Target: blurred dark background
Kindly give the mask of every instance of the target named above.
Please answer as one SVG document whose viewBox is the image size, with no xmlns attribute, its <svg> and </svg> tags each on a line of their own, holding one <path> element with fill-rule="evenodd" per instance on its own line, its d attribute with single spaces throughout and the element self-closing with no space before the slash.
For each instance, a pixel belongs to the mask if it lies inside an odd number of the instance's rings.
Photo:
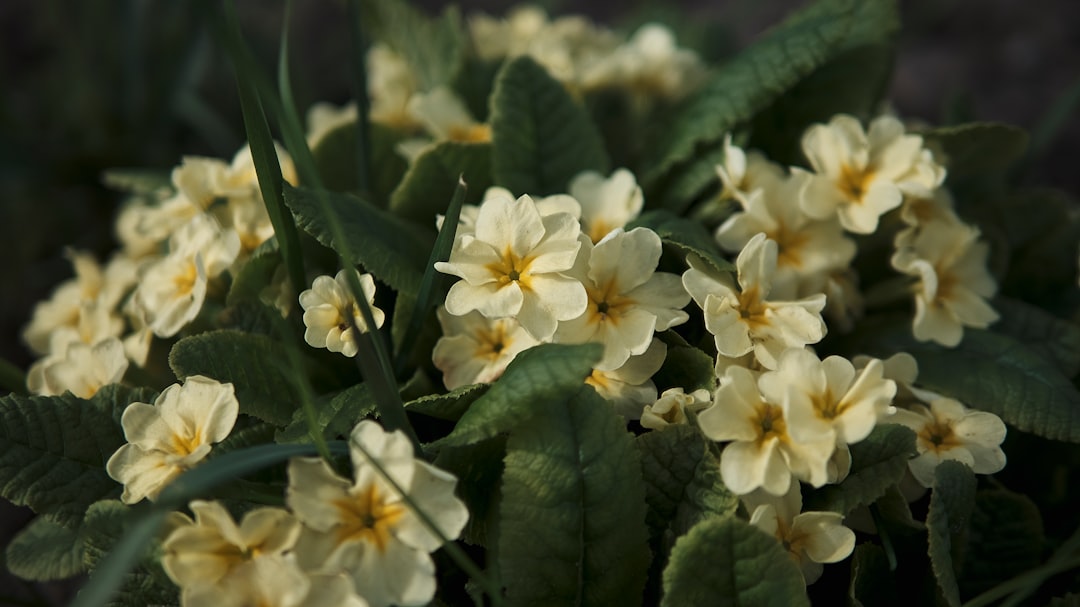
<svg viewBox="0 0 1080 607">
<path fill-rule="evenodd" d="M 93 251 L 103 258 L 114 248 L 112 221 L 123 196 L 101 185 L 101 171 L 114 167 L 139 167 L 169 170 L 184 155 L 206 155 L 229 159 L 242 144 L 242 124 L 230 67 L 203 27 L 200 2 L 167 0 L 3 0 L 0 4 L 0 232 L 3 260 L 0 272 L 0 357 L 24 369 L 33 361 L 19 336 L 35 305 L 73 272 L 61 253 L 66 246 Z M 1044 0 L 1037 5 L 1013 0 L 904 0 L 901 4 L 904 27 L 890 96 L 901 116 L 939 122 L 946 119 L 997 120 L 1033 129 L 1060 97 L 1080 94 L 1080 4 L 1072 0 Z M 700 42 L 716 55 L 740 49 L 803 2 L 795 0 L 683 0 L 653 5 L 605 0 L 588 3 L 545 2 L 550 14 L 582 13 L 613 26 L 648 15 L 679 15 L 694 28 L 686 43 Z M 349 48 L 342 1 L 307 0 L 294 3 L 292 68 L 297 100 L 302 108 L 322 99 L 340 104 L 349 98 L 347 54 Z M 1080 191 L 1080 120 L 1073 112 L 1028 177 L 1031 183 L 1062 188 L 1073 194 Z M 274 64 L 284 5 L 282 0 L 239 0 L 238 7 L 248 40 L 269 67 Z M 0 573 L 0 604 L 61 605 L 72 595 L 73 584 L 29 585 Z M 0 502 L 0 547 L 27 521 L 31 513 Z M 459 3 L 466 15 L 475 11 L 503 14 L 510 2 L 472 0 Z M 435 10 L 445 3 L 426 0 L 420 4 Z"/>
</svg>

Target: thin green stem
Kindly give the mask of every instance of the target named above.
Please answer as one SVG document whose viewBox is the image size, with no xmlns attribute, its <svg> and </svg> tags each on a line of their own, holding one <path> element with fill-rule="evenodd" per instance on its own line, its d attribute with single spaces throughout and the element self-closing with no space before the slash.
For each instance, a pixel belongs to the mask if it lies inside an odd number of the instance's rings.
<svg viewBox="0 0 1080 607">
<path fill-rule="evenodd" d="M 361 25 L 359 0 L 346 0 L 349 24 L 351 57 L 350 64 L 352 75 L 353 94 L 357 104 L 356 141 L 356 181 L 358 190 L 365 195 L 370 195 L 370 170 L 369 161 L 371 153 L 369 115 L 370 105 L 367 89 L 366 58 L 366 46 Z"/>
<path fill-rule="evenodd" d="M 885 526 L 885 522 L 876 504 L 870 504 L 868 508 L 872 517 L 874 523 L 882 542 L 882 546 L 885 552 L 888 562 L 890 571 L 896 571 L 898 564 L 895 549 L 890 536 Z"/>
<path fill-rule="evenodd" d="M 311 387 L 296 345 L 298 338 L 288 323 L 276 315 L 271 315 L 277 333 L 281 336 L 291 373 L 292 383 L 298 391 L 309 435 L 320 455 L 330 466 L 334 465 L 322 430 L 318 423 L 318 417 Z"/>
<path fill-rule="evenodd" d="M 1068 571 L 1075 568 L 1080 568 L 1080 556 L 1072 556 L 1074 557 L 1056 562 L 1049 561 L 1042 566 L 1028 571 L 1003 583 L 996 586 L 965 603 L 961 607 L 984 607 L 992 604 L 998 600 L 1021 591 L 1030 591 L 1035 589 L 1051 576 Z M 1008 601 L 1002 603 L 1002 607 L 1014 605 L 1023 600 L 1024 596 L 1015 596 Z"/>
</svg>

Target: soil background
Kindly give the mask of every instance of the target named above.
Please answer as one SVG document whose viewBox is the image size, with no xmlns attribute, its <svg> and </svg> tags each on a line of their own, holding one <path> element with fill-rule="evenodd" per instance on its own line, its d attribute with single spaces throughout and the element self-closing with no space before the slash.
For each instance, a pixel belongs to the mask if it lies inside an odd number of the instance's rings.
<svg viewBox="0 0 1080 607">
<path fill-rule="evenodd" d="M 184 154 L 231 158 L 242 143 L 242 123 L 230 68 L 203 28 L 199 1 L 147 0 L 88 2 L 80 0 L 5 0 L 0 3 L 0 275 L 0 357 L 25 369 L 34 360 L 19 337 L 36 303 L 48 297 L 55 286 L 73 273 L 63 254 L 64 247 L 93 251 L 103 259 L 114 246 L 111 224 L 123 196 L 101 186 L 101 171 L 114 167 L 172 168 Z M 947 115 L 1006 122 L 1033 129 L 1055 101 L 1080 87 L 1080 3 L 1073 0 L 902 0 L 903 27 L 890 98 L 901 117 L 937 122 Z M 348 100 L 347 47 L 343 3 L 332 0 L 298 1 L 292 25 L 293 75 L 300 106 L 323 100 L 340 103 Z M 610 1 L 544 3 L 551 14 L 582 13 L 609 25 L 630 14 L 685 11 L 697 23 L 710 23 L 710 47 L 731 50 L 743 47 L 804 2 L 788 0 L 687 0 L 663 3 L 663 9 Z M 1075 195 L 1080 189 L 1080 113 L 1074 111 L 1029 176 L 1031 183 L 1057 187 Z M 246 35 L 267 66 L 273 65 L 283 12 L 283 1 L 238 0 Z M 27 584 L 0 570 L 0 605 L 64 605 L 74 596 L 79 580 L 46 584 Z M 0 500 L 0 548 L 31 519 L 33 513 Z M 459 3 L 466 15 L 477 10 L 501 15 L 510 3 L 473 0 Z M 426 0 L 419 4 L 435 11 L 445 3 Z"/>
</svg>

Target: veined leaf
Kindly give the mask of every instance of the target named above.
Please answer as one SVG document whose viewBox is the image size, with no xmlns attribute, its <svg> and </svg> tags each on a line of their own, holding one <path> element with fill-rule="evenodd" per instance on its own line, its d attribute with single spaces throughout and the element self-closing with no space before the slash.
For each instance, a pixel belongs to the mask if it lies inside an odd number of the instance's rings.
<svg viewBox="0 0 1080 607">
<path fill-rule="evenodd" d="M 329 439 L 348 435 L 359 420 L 373 413 L 376 409 L 376 403 L 367 384 L 361 383 L 344 390 L 317 405 L 317 423 L 324 435 Z M 278 443 L 305 443 L 310 441 L 308 424 L 304 412 L 298 409 L 294 413 L 292 421 L 275 436 Z"/>
<path fill-rule="evenodd" d="M 47 581 L 64 579 L 81 573 L 86 570 L 84 562 L 84 540 L 81 529 L 65 527 L 45 517 L 40 516 L 34 519 L 11 540 L 6 549 L 6 568 L 15 575 L 26 580 L 37 581 Z"/>
<path fill-rule="evenodd" d="M 654 381 L 660 390 L 675 387 L 682 387 L 687 394 L 699 389 L 705 389 L 712 393 L 716 386 L 716 380 L 714 359 L 700 349 L 689 346 L 669 346 L 663 365 L 654 378 Z"/>
<path fill-rule="evenodd" d="M 498 546 L 499 567 L 510 605 L 627 605 L 640 603 L 650 554 L 647 545 L 645 492 L 637 454 L 624 422 L 592 388 L 580 385 L 576 395 L 533 405 L 539 411 L 527 424 L 519 424 L 509 435 L 503 477 Z"/>
<path fill-rule="evenodd" d="M 380 209 L 352 195 L 324 191 L 323 196 L 339 217 L 354 263 L 361 264 L 370 273 L 396 290 L 415 296 L 420 286 L 427 259 L 435 238 L 434 228 L 426 229 Z M 316 192 L 305 188 L 285 187 L 285 201 L 295 215 L 299 226 L 326 246 L 338 250 L 328 218 L 323 215 L 320 201 Z"/>
<path fill-rule="evenodd" d="M 449 7 L 439 18 L 428 18 L 403 0 L 375 0 L 362 3 L 365 19 L 376 39 L 386 44 L 404 58 L 419 81 L 422 90 L 428 90 L 442 84 L 449 84 L 460 68 L 464 59 L 464 34 L 459 11 L 454 7 Z"/>
<path fill-rule="evenodd" d="M 566 192 L 572 178 L 582 171 L 592 170 L 607 174 L 609 162 L 600 134 L 585 109 L 574 100 L 561 84 L 549 75 L 544 68 L 526 55 L 507 61 L 497 78 L 491 101 L 492 112 L 491 121 L 493 141 L 492 170 L 495 184 L 507 188 L 515 195 L 542 196 Z"/>
<path fill-rule="evenodd" d="M 663 243 L 674 247 L 685 255 L 693 254 L 706 261 L 718 273 L 734 271 L 735 267 L 722 256 L 715 241 L 698 222 L 678 216 L 668 210 L 656 210 L 645 213 L 627 224 L 626 229 L 628 230 L 638 227 L 645 227 L 654 231 L 660 236 Z"/>
<path fill-rule="evenodd" d="M 776 539 L 735 516 L 703 520 L 675 543 L 663 575 L 664 596 L 661 603 L 662 607 L 734 607 L 744 605 L 785 607 L 810 606 L 802 574 L 789 555 Z"/>
<path fill-rule="evenodd" d="M 503 462 L 506 452 L 506 437 L 498 437 L 459 447 L 442 448 L 433 463 L 440 469 L 449 472 L 458 478 L 457 494 L 467 505 L 470 516 L 462 535 L 467 542 L 488 547 L 492 537 L 488 530 L 497 523 L 500 483 L 504 466 Z"/>
<path fill-rule="evenodd" d="M 890 0 L 822 0 L 797 13 L 721 68 L 687 104 L 658 146 L 653 169 L 645 177 L 645 183 L 655 183 L 675 166 L 691 159 L 700 145 L 718 141 L 735 126 L 750 119 L 753 115 L 796 85 L 805 77 L 841 53 L 867 43 L 879 43 L 890 35 L 898 26 L 895 4 Z"/>
<path fill-rule="evenodd" d="M 1066 377 L 1071 378 L 1080 373 L 1080 326 L 1061 319 L 1036 306 L 1021 301 L 999 296 L 992 304 L 1002 317 L 994 324 L 993 331 L 1014 338 L 1048 361 L 1053 362 Z"/>
<path fill-rule="evenodd" d="M 706 440 L 698 429 L 687 425 L 677 425 L 644 434 L 634 439 L 641 456 L 643 474 L 646 485 L 646 499 L 649 506 L 647 520 L 652 537 L 658 540 L 669 530 L 676 536 L 681 535 L 700 521 L 712 517 L 722 517 L 733 514 L 738 505 L 738 499 L 728 490 L 721 479 L 719 459 L 710 451 Z"/>
<path fill-rule="evenodd" d="M 469 409 L 476 400 L 486 394 L 490 386 L 486 384 L 472 384 L 457 388 L 445 394 L 432 394 L 405 403 L 406 410 L 445 420 L 456 421 Z"/>
<path fill-rule="evenodd" d="M 243 301 L 259 302 L 262 298 L 262 292 L 271 282 L 275 271 L 283 262 L 276 238 L 271 238 L 256 249 L 233 279 L 227 296 L 226 303 L 231 306 Z"/>
<path fill-rule="evenodd" d="M 949 179 L 1003 171 L 1024 155 L 1029 138 L 1025 130 L 1008 124 L 988 122 L 977 122 L 928 130 L 921 133 L 925 142 L 929 144 L 939 146 L 945 155 L 944 162 L 947 168 Z"/>
<path fill-rule="evenodd" d="M 415 160 L 391 196 L 390 209 L 394 213 L 419 224 L 435 226 L 435 214 L 445 214 L 461 176 L 468 185 L 467 203 L 477 203 L 481 201 L 485 190 L 491 185 L 491 144 L 444 141 L 427 148 Z"/>
<path fill-rule="evenodd" d="M 918 361 L 919 373 L 917 383 L 924 388 L 955 398 L 973 407 L 994 413 L 1013 426 L 1049 439 L 1080 442 L 1080 392 L 1055 366 L 1014 339 L 985 330 L 965 329 L 964 339 L 957 347 L 949 349 L 933 343 L 916 341 L 911 334 L 910 325 L 905 322 L 888 324 L 855 336 L 852 342 L 860 350 L 883 358 L 900 351 L 909 352 Z"/>
<path fill-rule="evenodd" d="M 178 589 L 165 575 L 159 564 L 154 561 L 152 555 L 161 538 L 152 532 L 136 549 L 136 565 L 122 576 L 122 584 L 108 599 L 98 604 L 108 607 L 142 607 L 159 604 L 166 605 L 177 601 Z M 134 509 L 126 506 L 117 500 L 104 500 L 92 504 L 88 510 L 83 524 L 85 565 L 95 576 L 99 566 L 132 527 Z"/>
<path fill-rule="evenodd" d="M 646 199 L 648 206 L 662 208 L 676 214 L 683 214 L 697 198 L 701 197 L 711 187 L 716 187 L 720 180 L 716 168 L 725 158 L 724 148 L 721 142 L 715 142 L 711 145 L 699 149 L 691 160 L 673 170 L 662 192 L 651 191 Z"/>
<path fill-rule="evenodd" d="M 441 446 L 457 446 L 474 443 L 510 430 L 527 422 L 544 408 L 566 400 L 577 394 L 602 354 L 601 346 L 595 343 L 575 345 L 543 344 L 526 350 L 517 355 L 500 378 L 492 384 L 489 390 L 469 407 L 450 434 L 434 443 Z"/>
<path fill-rule="evenodd" d="M 329 190 L 339 192 L 352 192 L 357 190 L 357 127 L 355 121 L 343 125 L 327 133 L 312 151 L 315 163 L 324 187 Z M 390 199 L 391 193 L 399 184 L 408 167 L 407 160 L 397 152 L 396 146 L 406 137 L 401 133 L 378 123 L 369 123 L 371 152 L 371 194 L 376 204 L 384 208 Z"/>
<path fill-rule="evenodd" d="M 935 471 L 935 480 L 926 521 L 928 532 L 928 550 L 933 571 L 946 602 L 952 607 L 960 606 L 960 598 L 956 575 L 963 561 L 975 499 L 976 479 L 971 469 L 964 464 L 950 460 L 940 463 Z"/>
<path fill-rule="evenodd" d="M 155 392 L 145 389 L 132 389 L 118 385 L 104 387 L 92 400 L 84 400 L 69 394 L 52 397 L 11 395 L 0 398 L 0 496 L 18 505 L 24 505 L 66 527 L 73 528 L 79 524 L 88 506 L 95 501 L 119 495 L 122 485 L 108 476 L 104 468 L 106 462 L 118 448 L 126 442 L 119 421 L 125 407 L 132 402 L 153 402 Z"/>
<path fill-rule="evenodd" d="M 986 490 L 976 494 L 966 555 L 960 573 L 959 585 L 966 595 L 974 596 L 1041 564 L 1046 541 L 1042 521 L 1038 507 L 1026 496 L 1005 490 Z"/>
<path fill-rule="evenodd" d="M 809 493 L 805 499 L 804 511 L 834 511 L 845 515 L 858 506 L 871 504 L 884 495 L 887 489 L 900 481 L 906 471 L 909 458 L 915 454 L 915 434 L 904 426 L 886 423 L 875 427 L 866 439 L 850 446 L 852 467 L 848 477 L 837 485 L 826 485 Z"/>
<path fill-rule="evenodd" d="M 219 330 L 186 337 L 177 342 L 170 351 L 169 363 L 177 377 L 182 380 L 193 375 L 201 375 L 234 385 L 241 412 L 280 426 L 289 423 L 300 400 L 285 371 L 285 355 L 283 345 L 267 336 L 229 330 Z"/>
<path fill-rule="evenodd" d="M 897 605 L 898 594 L 893 576 L 889 569 L 888 559 L 883 549 L 872 543 L 865 543 L 855 547 L 851 561 L 851 579 L 848 596 L 854 607 L 886 607 Z"/>
</svg>

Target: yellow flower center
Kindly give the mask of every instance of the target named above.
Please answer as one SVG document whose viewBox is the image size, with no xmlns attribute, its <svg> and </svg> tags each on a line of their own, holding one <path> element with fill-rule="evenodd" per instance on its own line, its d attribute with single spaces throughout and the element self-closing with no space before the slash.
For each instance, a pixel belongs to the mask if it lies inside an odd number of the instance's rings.
<svg viewBox="0 0 1080 607">
<path fill-rule="evenodd" d="M 602 240 L 613 228 L 608 222 L 598 219 L 593 224 L 591 221 L 588 227 L 587 234 L 592 242 L 595 244 Z"/>
<path fill-rule="evenodd" d="M 948 451 L 963 444 L 953 431 L 952 425 L 948 420 L 935 419 L 933 423 L 928 423 L 918 432 L 917 437 L 921 446 L 922 446 L 928 451 L 932 451 L 938 453 Z"/>
<path fill-rule="evenodd" d="M 853 404 L 845 399 L 836 399 L 833 395 L 831 390 L 827 388 L 824 393 L 812 397 L 812 404 L 817 415 L 824 420 L 831 421 L 845 412 Z"/>
<path fill-rule="evenodd" d="M 873 179 L 874 173 L 870 168 L 859 170 L 845 164 L 841 168 L 841 174 L 837 184 L 838 187 L 848 201 L 854 203 L 861 203 Z"/>
<path fill-rule="evenodd" d="M 743 322 L 750 326 L 751 329 L 770 324 L 766 316 L 767 308 L 761 298 L 759 289 L 756 285 L 740 292 L 738 299 L 740 315 Z"/>
<path fill-rule="evenodd" d="M 486 124 L 474 124 L 465 126 L 461 125 L 454 125 L 449 128 L 448 135 L 448 139 L 452 141 L 461 142 L 483 143 L 492 141 L 492 134 L 491 127 Z"/>
<path fill-rule="evenodd" d="M 393 530 L 405 513 L 406 509 L 402 503 L 387 503 L 387 496 L 380 493 L 377 484 L 371 483 L 358 494 L 346 499 L 340 499 L 333 502 L 338 511 L 340 523 L 336 530 L 338 544 L 356 540 L 364 541 L 373 544 L 381 553 L 385 552 Z"/>
<path fill-rule="evenodd" d="M 610 383 L 609 379 L 601 370 L 594 369 L 584 382 L 597 388 L 608 388 Z"/>
<path fill-rule="evenodd" d="M 193 291 L 198 275 L 196 264 L 192 261 L 188 261 L 183 269 L 183 272 L 179 273 L 173 277 L 173 281 L 176 288 L 177 293 L 182 296 L 190 294 Z"/>
<path fill-rule="evenodd" d="M 476 336 L 478 343 L 474 356 L 480 358 L 485 358 L 492 361 L 498 358 L 506 348 L 510 346 L 512 341 L 507 333 L 504 322 L 496 322 L 490 330 L 479 330 Z"/>
<path fill-rule="evenodd" d="M 756 441 L 759 446 L 773 438 L 783 442 L 787 440 L 786 425 L 781 408 L 764 402 L 759 402 L 750 419 L 752 425 L 760 429 Z"/>
<path fill-rule="evenodd" d="M 805 232 L 789 230 L 786 226 L 781 224 L 777 229 L 767 234 L 768 238 L 776 242 L 778 247 L 777 266 L 799 268 L 803 265 L 800 252 L 809 240 L 809 236 Z"/>
<path fill-rule="evenodd" d="M 615 285 L 614 280 L 599 288 L 586 288 L 590 302 L 587 310 L 590 324 L 607 323 L 616 325 L 630 308 L 636 303 L 632 298 L 625 297 L 613 292 Z"/>
<path fill-rule="evenodd" d="M 502 255 L 499 261 L 487 265 L 486 267 L 495 277 L 500 287 L 507 286 L 514 281 L 524 290 L 531 290 L 531 275 L 527 272 L 534 258 L 527 256 L 519 259 L 508 247 Z"/>
<path fill-rule="evenodd" d="M 174 433 L 170 438 L 170 444 L 175 454 L 183 457 L 191 454 L 205 442 L 203 437 L 201 428 L 196 428 L 192 434 L 188 435 L 186 432 L 182 434 L 178 433 Z"/>
</svg>

